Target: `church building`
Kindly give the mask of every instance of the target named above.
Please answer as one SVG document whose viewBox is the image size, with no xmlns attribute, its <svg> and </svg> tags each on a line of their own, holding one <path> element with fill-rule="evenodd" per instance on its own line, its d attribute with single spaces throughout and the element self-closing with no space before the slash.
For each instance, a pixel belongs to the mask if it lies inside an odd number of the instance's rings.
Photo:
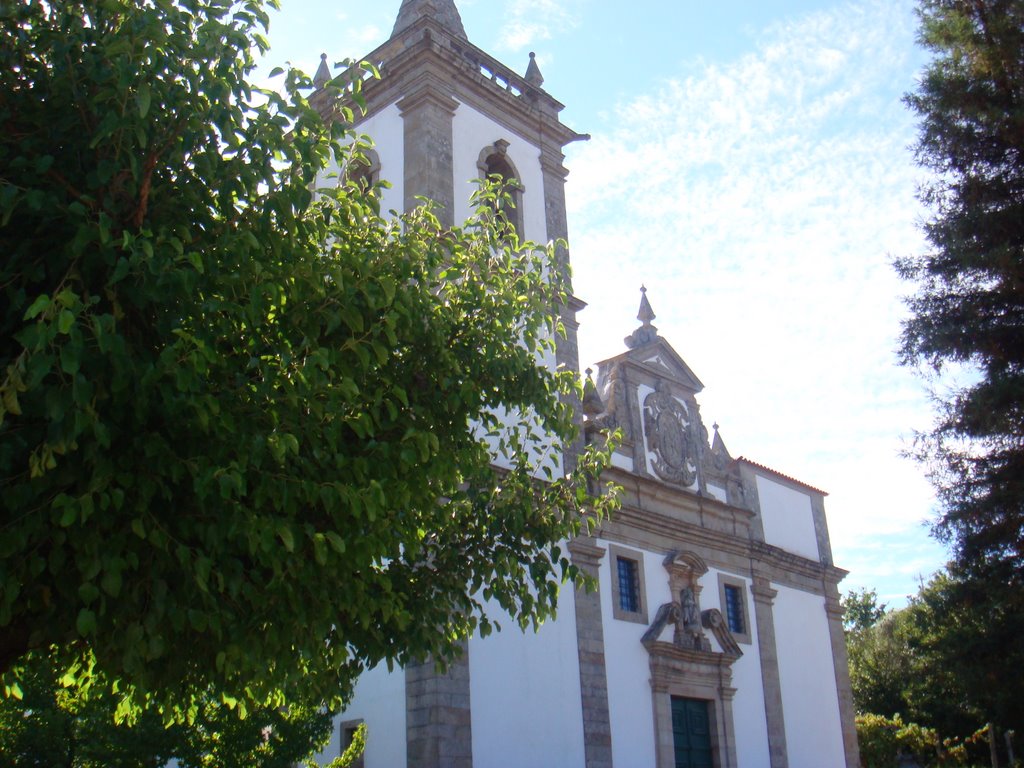
<svg viewBox="0 0 1024 768">
<path fill-rule="evenodd" d="M 622 509 L 591 536 L 568 543 L 575 564 L 597 579 L 597 592 L 563 590 L 558 618 L 525 635 L 514 628 L 470 641 L 462 659 L 442 676 L 430 664 L 389 671 L 382 667 L 366 672 L 323 760 L 337 756 L 360 723 L 368 726 L 363 768 L 855 768 L 859 762 L 838 587 L 846 573 L 833 564 L 822 491 L 728 450 L 716 427 L 706 428 L 697 402 L 704 385 L 657 329 L 651 301 L 641 292 L 638 319 L 618 356 L 601 362 L 589 376 L 580 418 L 587 439 L 599 439 L 603 428 L 620 428 L 624 437 L 604 478 L 624 488 Z M 423 196 L 435 201 L 440 220 L 450 225 L 470 217 L 471 180 L 497 174 L 515 182 L 514 224 L 524 238 L 541 243 L 568 238 L 563 149 L 584 137 L 560 122 L 561 104 L 543 89 L 544 80 L 532 54 L 522 76 L 470 43 L 454 0 L 403 0 L 390 39 L 364 58 L 379 66 L 381 77 L 364 83 L 366 109 L 355 128 L 374 139 L 369 174 L 392 184 L 381 192 L 382 210 L 412 210 Z M 576 313 L 585 305 L 575 299 L 562 309 L 567 336 L 558 346 L 557 364 L 579 371 Z M 320 88 L 332 77 L 324 59 L 315 81 Z M 331 108 L 322 89 L 312 99 L 323 110 Z"/>
</svg>

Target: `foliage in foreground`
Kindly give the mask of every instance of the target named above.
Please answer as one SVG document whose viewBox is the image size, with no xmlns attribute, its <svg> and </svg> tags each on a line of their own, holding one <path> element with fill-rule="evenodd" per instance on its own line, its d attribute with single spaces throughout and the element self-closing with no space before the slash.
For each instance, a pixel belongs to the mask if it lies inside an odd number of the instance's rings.
<svg viewBox="0 0 1024 768">
<path fill-rule="evenodd" d="M 146 700 L 179 717 L 196 716 L 210 695 L 240 712 L 302 700 L 338 704 L 367 665 L 451 656 L 468 633 L 493 629 L 482 602 L 492 601 L 524 627 L 551 616 L 562 581 L 577 574 L 559 543 L 615 501 L 589 495 L 605 459 L 592 451 L 564 469 L 556 458 L 575 432 L 567 399 L 578 394 L 576 376 L 536 365 L 554 345 L 567 286 L 550 249 L 512 248 L 489 203 L 462 228 L 446 229 L 425 209 L 393 221 L 379 217 L 373 191 L 325 180 L 326 169 L 354 161 L 345 110 L 329 127 L 299 94 L 309 79 L 288 73 L 283 95 L 257 91 L 247 80 L 268 17 L 258 0 L 24 0 L 0 6 L 0 466 L 0 669 L 8 694 L 18 693 L 18 663 L 32 649 L 57 648 L 57 667 L 77 691 L 88 694 L 93 673 L 117 682 L 126 711 Z"/>
<path fill-rule="evenodd" d="M 331 714 L 319 708 L 297 706 L 255 710 L 242 721 L 224 705 L 211 700 L 204 701 L 193 722 L 169 724 L 154 710 L 141 711 L 132 723 L 114 723 L 119 698 L 108 691 L 94 691 L 90 697 L 62 686 L 51 658 L 41 653 L 32 658 L 25 672 L 22 699 L 0 698 L 0 768 L 161 768 L 173 757 L 181 768 L 289 768 L 323 747 L 333 733 Z"/>
</svg>

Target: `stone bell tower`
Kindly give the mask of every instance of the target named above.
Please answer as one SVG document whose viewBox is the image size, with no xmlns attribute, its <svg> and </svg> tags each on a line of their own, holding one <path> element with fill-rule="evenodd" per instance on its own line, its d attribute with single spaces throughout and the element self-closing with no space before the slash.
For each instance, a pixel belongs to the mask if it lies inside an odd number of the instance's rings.
<svg viewBox="0 0 1024 768">
<path fill-rule="evenodd" d="M 542 244 L 568 239 L 563 148 L 572 142 L 589 138 L 563 125 L 558 117 L 564 106 L 543 89 L 543 76 L 532 52 L 521 75 L 470 42 L 454 0 L 403 0 L 389 39 L 363 58 L 379 68 L 380 78 L 363 81 L 364 111 L 356 110 L 354 129 L 374 140 L 369 171 L 370 181 L 386 180 L 391 186 L 381 192 L 381 210 L 411 211 L 428 197 L 443 225 L 455 225 L 472 215 L 471 200 L 479 179 L 498 174 L 511 184 L 514 206 L 509 215 L 521 238 Z M 427 768 L 467 768 L 473 764 L 473 744 L 481 702 L 471 702 L 470 660 L 479 653 L 471 642 L 461 660 L 440 676 L 431 663 L 405 668 L 406 765 Z M 558 339 L 555 359 L 546 361 L 573 371 L 579 370 L 576 313 L 585 305 L 573 297 L 560 310 L 567 337 Z M 325 53 L 314 81 L 319 90 L 310 99 L 322 114 L 329 115 L 335 107 L 325 86 L 334 75 Z M 568 271 L 568 250 L 558 249 L 559 266 Z M 571 464 L 573 450 L 563 458 Z"/>
<path fill-rule="evenodd" d="M 522 76 L 470 42 L 454 0 L 403 0 L 390 39 L 363 58 L 379 67 L 381 78 L 364 81 L 365 114 L 356 114 L 356 130 L 373 138 L 372 174 L 392 184 L 382 195 L 382 210 L 409 211 L 418 205 L 421 196 L 434 201 L 439 219 L 450 226 L 470 217 L 474 180 L 497 174 L 514 183 L 514 223 L 522 238 L 541 243 L 568 239 L 564 189 L 567 173 L 562 149 L 571 142 L 589 138 L 563 125 L 558 117 L 564 106 L 542 89 L 544 79 L 532 53 Z M 557 363 L 578 371 L 575 313 L 584 305 L 574 300 L 562 312 L 568 335 L 558 354 Z M 325 53 L 314 82 L 320 88 L 333 76 Z M 314 94 L 311 101 L 326 113 L 332 108 L 325 94 Z M 563 266 L 569 265 L 565 249 L 558 255 Z"/>
</svg>

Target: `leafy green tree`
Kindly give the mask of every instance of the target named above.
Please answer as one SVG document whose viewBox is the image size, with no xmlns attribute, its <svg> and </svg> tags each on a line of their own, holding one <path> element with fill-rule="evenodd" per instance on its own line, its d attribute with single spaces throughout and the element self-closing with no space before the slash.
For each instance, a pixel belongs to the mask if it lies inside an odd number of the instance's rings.
<svg viewBox="0 0 1024 768">
<path fill-rule="evenodd" d="M 1007 587 L 996 582 L 983 583 L 972 577 L 965 578 L 954 572 L 937 574 L 913 599 L 908 609 L 909 641 L 919 672 L 910 679 L 908 687 L 909 710 L 919 722 L 926 723 L 944 734 L 965 737 L 991 721 L 1003 729 L 1015 729 L 1018 733 L 1024 725 L 1024 686 L 1012 671 L 1024 665 L 1024 616 L 1016 610 L 1017 596 L 1007 596 Z"/>
<path fill-rule="evenodd" d="M 906 615 L 904 611 L 895 611 L 887 614 L 872 625 L 848 632 L 847 638 L 851 683 L 855 704 L 858 711 L 864 713 L 873 713 L 890 717 L 908 711 L 907 689 L 911 679 L 916 673 L 916 661 L 909 648 L 906 630 Z"/>
<path fill-rule="evenodd" d="M 984 588 L 974 578 L 964 579 L 954 573 L 941 572 L 917 591 L 906 608 L 887 613 L 873 624 L 851 630 L 847 636 L 852 687 L 857 711 L 879 717 L 879 721 L 905 718 L 908 724 L 941 734 L 946 740 L 956 740 L 978 758 L 987 752 L 987 744 L 975 734 L 990 721 L 1002 729 L 1020 729 L 1022 723 L 1021 686 L 1012 671 L 1024 664 L 1024 652 L 1018 639 L 1024 632 L 1024 617 L 1008 611 L 998 600 L 1001 589 L 997 583 Z"/>
<path fill-rule="evenodd" d="M 0 768 L 161 768 L 173 757 L 182 768 L 288 768 L 323 747 L 332 734 L 332 714 L 318 708 L 296 707 L 256 710 L 242 721 L 224 705 L 208 699 L 190 724 L 166 724 L 159 714 L 149 709 L 139 713 L 131 724 L 114 722 L 119 699 L 107 691 L 88 696 L 62 687 L 51 657 L 38 653 L 26 664 L 22 699 L 0 699 Z"/>
<path fill-rule="evenodd" d="M 886 614 L 887 605 L 883 603 L 879 604 L 877 591 L 873 589 L 862 588 L 858 591 L 849 591 L 840 599 L 844 614 L 844 626 L 848 636 L 852 632 L 868 629 L 878 623 Z"/>
<path fill-rule="evenodd" d="M 1003 563 L 1021 592 L 1024 585 L 1024 55 L 1024 0 L 919 0 L 920 42 L 935 55 L 916 90 L 905 99 L 920 118 L 916 160 L 933 174 L 920 196 L 932 213 L 923 227 L 930 247 L 926 253 L 897 262 L 902 275 L 918 283 L 917 293 L 908 301 L 912 314 L 904 326 L 902 356 L 907 364 L 966 371 L 967 383 L 940 397 L 939 420 L 922 444 L 921 457 L 928 462 L 943 506 L 937 532 L 952 543 L 960 569 L 987 577 L 988 568 Z"/>
<path fill-rule="evenodd" d="M 511 248 L 487 204 L 464 226 L 447 230 L 425 209 L 393 221 L 378 216 L 376 197 L 357 186 L 322 181 L 331 161 L 350 162 L 355 152 L 345 116 L 327 126 L 300 94 L 311 82 L 301 73 L 287 72 L 281 94 L 255 89 L 248 81 L 268 18 L 260 0 L 22 0 L 0 4 L 0 490 L 0 668 L 8 693 L 17 693 L 17 665 L 31 649 L 58 648 L 58 667 L 80 692 L 88 692 L 92 673 L 117 682 L 126 707 L 150 701 L 179 716 L 197 716 L 210 695 L 242 712 L 303 700 L 338 704 L 367 665 L 451 656 L 468 633 L 493 629 L 482 602 L 492 599 L 525 627 L 551 616 L 562 581 L 577 574 L 560 543 L 615 502 L 610 495 L 590 495 L 605 458 L 589 451 L 564 468 L 558 458 L 575 433 L 568 397 L 578 395 L 576 374 L 536 365 L 555 340 L 567 287 L 550 249 Z M 359 99 L 357 79 L 333 84 Z"/>
</svg>

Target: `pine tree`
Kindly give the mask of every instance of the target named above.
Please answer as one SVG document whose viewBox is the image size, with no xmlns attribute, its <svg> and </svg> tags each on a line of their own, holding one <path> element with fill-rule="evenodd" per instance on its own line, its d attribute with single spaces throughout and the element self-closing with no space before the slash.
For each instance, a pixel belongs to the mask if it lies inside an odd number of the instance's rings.
<svg viewBox="0 0 1024 768">
<path fill-rule="evenodd" d="M 947 397 L 940 397 L 939 417 L 931 433 L 922 439 L 921 457 L 927 461 L 942 507 L 935 533 L 952 544 L 957 567 L 964 572 L 1019 584 L 1024 576 L 1024 0 L 920 0 L 920 43 L 935 54 L 918 87 L 905 101 L 921 117 L 916 156 L 919 164 L 934 175 L 921 191 L 921 199 L 932 213 L 924 225 L 929 251 L 897 262 L 901 275 L 918 283 L 917 293 L 908 301 L 912 314 L 904 328 L 902 354 L 904 364 L 919 365 L 941 373 L 951 368 L 970 383 L 957 385 Z"/>
</svg>

